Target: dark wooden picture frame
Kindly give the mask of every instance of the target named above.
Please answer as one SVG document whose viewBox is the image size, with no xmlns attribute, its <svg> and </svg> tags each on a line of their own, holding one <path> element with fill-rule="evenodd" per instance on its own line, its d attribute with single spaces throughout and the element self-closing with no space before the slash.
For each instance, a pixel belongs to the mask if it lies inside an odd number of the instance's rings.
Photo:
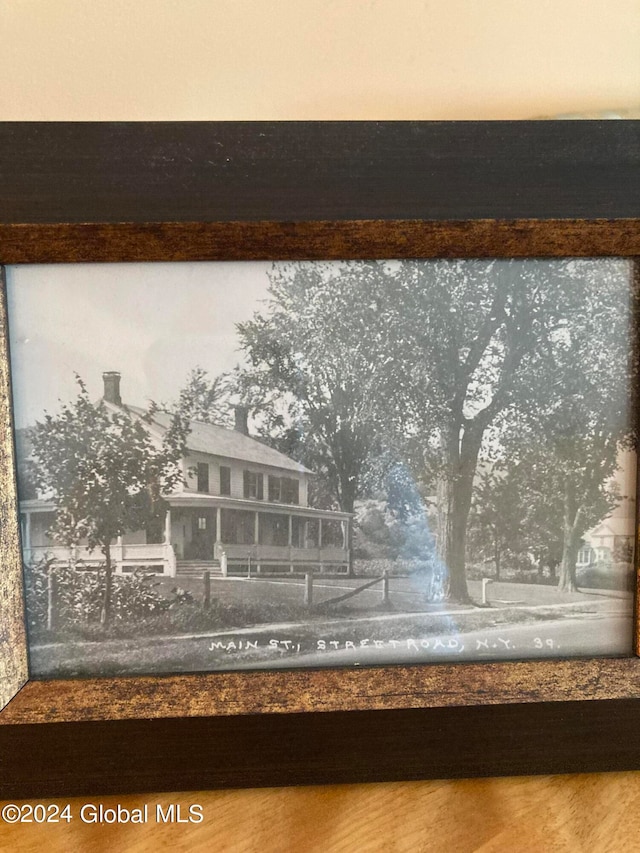
<svg viewBox="0 0 640 853">
<path fill-rule="evenodd" d="M 640 256 L 640 122 L 332 123 L 7 124 L 0 126 L 0 260 L 1 264 L 181 260 L 617 256 Z M 29 681 L 16 502 L 5 305 L 1 313 L 0 398 L 3 438 L 0 447 L 0 696 L 10 700 L 0 715 L 0 797 L 24 797 L 241 786 L 350 782 L 433 777 L 639 769 L 640 658 L 629 658 L 255 672 L 59 681 Z"/>
</svg>

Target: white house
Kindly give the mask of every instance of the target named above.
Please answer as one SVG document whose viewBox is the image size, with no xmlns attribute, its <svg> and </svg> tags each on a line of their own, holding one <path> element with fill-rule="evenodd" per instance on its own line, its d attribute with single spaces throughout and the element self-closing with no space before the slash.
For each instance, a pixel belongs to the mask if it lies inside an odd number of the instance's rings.
<svg viewBox="0 0 640 853">
<path fill-rule="evenodd" d="M 632 564 L 634 555 L 637 511 L 636 504 L 636 489 L 637 463 L 636 454 L 628 450 L 621 452 L 618 461 L 618 467 L 613 480 L 622 498 L 610 514 L 585 534 L 583 545 L 578 553 L 577 567 L 583 568 L 597 564 L 603 567 L 619 564 Z"/>
<path fill-rule="evenodd" d="M 143 566 L 168 575 L 188 574 L 208 568 L 214 575 L 238 572 L 276 573 L 302 571 L 348 573 L 351 517 L 348 513 L 312 508 L 308 501 L 308 485 L 312 472 L 296 461 L 248 435 L 246 408 L 237 407 L 235 429 L 191 421 L 183 467 L 183 484 L 167 498 L 168 508 L 163 526 L 127 534 L 113 544 L 112 553 L 117 572 L 126 573 Z M 38 498 L 21 500 L 20 507 L 24 559 L 29 563 L 48 555 L 62 563 L 72 558 L 81 566 L 93 567 L 104 559 L 98 550 L 92 553 L 80 545 L 72 552 L 51 540 L 47 532 L 53 520 L 53 503 Z M 121 403 L 119 372 L 103 373 L 105 405 L 126 409 L 134 418 L 142 418 L 146 410 Z M 172 417 L 157 412 L 147 427 L 160 440 Z"/>
</svg>

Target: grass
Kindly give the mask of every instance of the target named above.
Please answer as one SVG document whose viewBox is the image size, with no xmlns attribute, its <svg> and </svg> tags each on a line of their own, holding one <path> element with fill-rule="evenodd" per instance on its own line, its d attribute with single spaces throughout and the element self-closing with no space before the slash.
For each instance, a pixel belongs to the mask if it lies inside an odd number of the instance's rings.
<svg viewBox="0 0 640 853">
<path fill-rule="evenodd" d="M 36 644 L 31 647 L 31 669 L 36 677 L 80 677 L 94 675 L 127 675 L 150 673 L 171 673 L 259 667 L 264 665 L 304 663 L 304 656 L 317 651 L 320 642 L 344 648 L 346 643 L 360 644 L 363 639 L 374 637 L 376 642 L 386 644 L 430 637 L 454 637 L 478 630 L 486 630 L 528 622 L 546 622 L 558 619 L 558 610 L 550 606 L 533 611 L 511 608 L 456 611 L 453 617 L 448 611 L 417 614 L 390 614 L 383 616 L 354 619 L 316 619 L 303 623 L 283 623 L 226 631 L 216 631 L 194 636 L 151 637 L 41 645 Z M 571 607 L 572 613 L 594 613 L 596 604 L 578 604 Z"/>
</svg>

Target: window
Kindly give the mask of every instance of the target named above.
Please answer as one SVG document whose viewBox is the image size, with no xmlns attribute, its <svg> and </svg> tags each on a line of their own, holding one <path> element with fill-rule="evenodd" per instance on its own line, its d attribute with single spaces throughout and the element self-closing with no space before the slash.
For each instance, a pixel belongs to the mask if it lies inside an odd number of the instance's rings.
<svg viewBox="0 0 640 853">
<path fill-rule="evenodd" d="M 207 521 L 206 517 L 204 517 L 200 516 L 199 518 L 198 516 L 198 530 L 206 530 L 207 528 Z"/>
<path fill-rule="evenodd" d="M 282 478 L 282 502 L 290 504 L 299 504 L 299 484 L 298 480 L 290 478 Z"/>
<path fill-rule="evenodd" d="M 289 520 L 287 516 L 282 516 L 269 513 L 260 513 L 259 524 L 259 544 L 274 546 L 284 546 L 288 545 L 289 539 Z"/>
<path fill-rule="evenodd" d="M 584 545 L 579 551 L 576 563 L 581 566 L 590 565 L 596 561 L 596 554 L 594 550 L 588 545 Z"/>
<path fill-rule="evenodd" d="M 323 547 L 332 547 L 343 548 L 344 546 L 343 527 L 341 522 L 333 520 L 323 519 L 322 524 L 322 543 Z"/>
<path fill-rule="evenodd" d="M 209 493 L 209 467 L 208 463 L 197 463 L 197 491 L 200 493 Z"/>
<path fill-rule="evenodd" d="M 231 468 L 226 466 L 220 466 L 220 495 L 231 495 Z"/>
<path fill-rule="evenodd" d="M 240 544 L 253 545 L 255 542 L 255 512 L 222 508 L 221 513 L 221 541 L 227 544 Z"/>
<path fill-rule="evenodd" d="M 269 501 L 290 504 L 299 504 L 299 483 L 297 479 L 282 477 L 270 476 L 268 478 L 268 495 Z"/>
<path fill-rule="evenodd" d="M 263 474 L 246 470 L 243 472 L 244 486 L 244 497 L 248 499 L 263 500 Z"/>
<path fill-rule="evenodd" d="M 319 523 L 317 519 L 309 519 L 304 522 L 304 527 L 302 535 L 302 547 L 307 548 L 315 548 L 319 546 Z"/>
</svg>

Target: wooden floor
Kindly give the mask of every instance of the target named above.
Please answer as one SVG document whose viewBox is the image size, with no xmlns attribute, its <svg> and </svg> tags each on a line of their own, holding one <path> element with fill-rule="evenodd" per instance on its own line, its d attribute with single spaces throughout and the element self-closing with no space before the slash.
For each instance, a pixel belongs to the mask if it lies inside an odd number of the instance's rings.
<svg viewBox="0 0 640 853">
<path fill-rule="evenodd" d="M 626 773 L 322 787 L 210 792 L 70 799 L 74 819 L 70 823 L 12 826 L 0 823 L 0 851 L 80 851 L 84 853 L 107 850 L 113 853 L 162 850 L 216 853 L 343 853 L 377 851 L 396 853 L 503 851 L 518 853 L 581 851 L 640 851 L 640 773 Z M 119 803 L 130 810 L 149 804 L 149 822 L 145 825 L 83 825 L 78 815 L 84 803 L 100 803 L 109 808 Z M 183 818 L 192 804 L 203 806 L 204 820 L 199 824 L 162 825 L 155 822 L 155 804 L 166 806 L 171 803 L 180 804 Z"/>
</svg>

